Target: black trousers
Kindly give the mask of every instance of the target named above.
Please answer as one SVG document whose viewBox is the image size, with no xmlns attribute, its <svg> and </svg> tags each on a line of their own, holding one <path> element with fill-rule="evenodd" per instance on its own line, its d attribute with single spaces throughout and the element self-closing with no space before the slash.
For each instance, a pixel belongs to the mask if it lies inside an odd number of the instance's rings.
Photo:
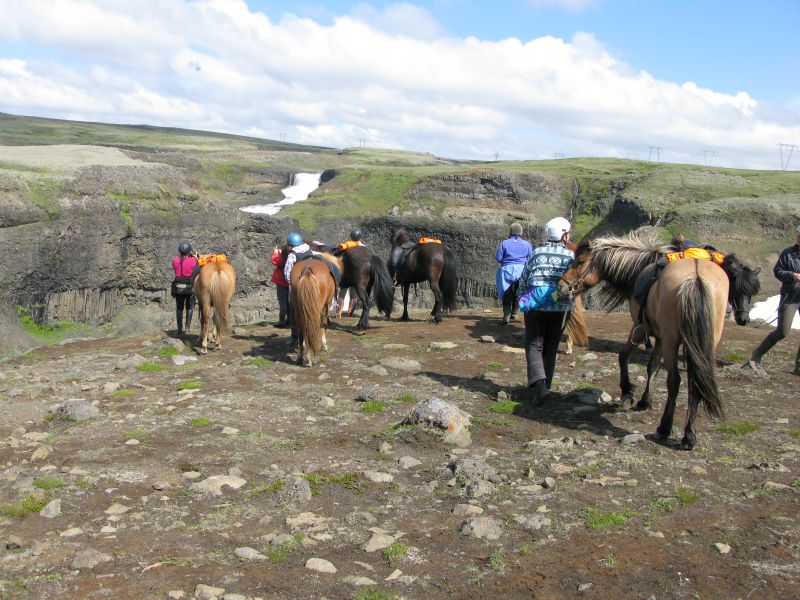
<svg viewBox="0 0 800 600">
<path fill-rule="evenodd" d="M 194 295 L 184 296 L 178 295 L 176 298 L 176 316 L 177 326 L 179 333 L 190 329 L 192 318 L 194 299 Z M 184 309 L 186 314 L 185 329 L 183 325 L 183 321 Z"/>
<path fill-rule="evenodd" d="M 529 386 L 542 379 L 546 380 L 547 388 L 550 389 L 555 369 L 557 352 L 560 340 L 562 323 L 564 322 L 564 313 L 533 310 L 525 313 L 525 336 L 524 340 L 527 369 L 527 381 Z"/>
<path fill-rule="evenodd" d="M 502 298 L 503 316 L 503 322 L 507 323 L 512 315 L 517 315 L 518 307 L 516 299 L 516 295 L 519 285 L 519 280 L 517 280 L 507 289 Z"/>
</svg>

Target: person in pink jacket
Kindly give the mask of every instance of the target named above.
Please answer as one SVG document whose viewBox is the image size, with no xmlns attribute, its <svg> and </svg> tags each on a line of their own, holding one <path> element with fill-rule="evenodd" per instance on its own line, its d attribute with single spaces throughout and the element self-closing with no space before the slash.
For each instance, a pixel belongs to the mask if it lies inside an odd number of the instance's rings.
<svg viewBox="0 0 800 600">
<path fill-rule="evenodd" d="M 180 336 L 189 331 L 191 325 L 194 299 L 191 276 L 194 269 L 197 265 L 197 260 L 192 254 L 192 245 L 187 241 L 182 241 L 178 247 L 179 256 L 173 257 L 172 264 L 175 276 L 172 283 L 171 294 L 176 300 L 177 334 Z M 185 326 L 183 321 L 184 311 L 186 315 Z"/>
</svg>

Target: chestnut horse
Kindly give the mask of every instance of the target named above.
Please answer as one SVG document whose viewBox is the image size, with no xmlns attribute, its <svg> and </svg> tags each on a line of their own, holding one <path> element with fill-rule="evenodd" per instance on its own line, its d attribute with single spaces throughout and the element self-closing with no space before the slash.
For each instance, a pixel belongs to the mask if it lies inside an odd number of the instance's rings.
<svg viewBox="0 0 800 600">
<path fill-rule="evenodd" d="M 450 249 L 443 243 L 430 243 L 415 245 L 411 242 L 411 236 L 407 230 L 400 228 L 392 231 L 390 239 L 391 251 L 388 268 L 396 283 L 402 285 L 404 310 L 401 320 L 408 321 L 408 294 L 410 285 L 427 280 L 436 299 L 428 321 L 437 324 L 442 321 L 441 310 L 449 310 L 454 306 L 457 289 L 456 258 Z M 404 256 L 404 244 L 409 248 Z"/>
<path fill-rule="evenodd" d="M 298 355 L 297 362 L 309 367 L 312 367 L 312 358 L 327 350 L 326 334 L 329 323 L 329 313 L 336 289 L 336 284 L 327 265 L 317 258 L 308 258 L 297 262 L 292 268 L 290 276 L 290 302 L 294 320 L 297 325 L 299 333 Z"/>
<path fill-rule="evenodd" d="M 207 354 L 209 337 L 216 346 L 215 350 L 221 348 L 221 335 L 230 331 L 230 302 L 235 289 L 236 275 L 234 268 L 228 262 L 209 262 L 201 268 L 193 284 L 193 292 L 200 308 L 201 326 L 201 344 L 198 352 L 203 355 Z M 213 309 L 213 328 L 209 331 L 212 320 L 212 307 Z"/>
<path fill-rule="evenodd" d="M 741 326 L 747 323 L 746 311 L 752 295 L 758 292 L 758 271 L 745 266 L 733 255 L 727 255 L 721 267 L 708 260 L 684 259 L 668 264 L 649 292 L 643 311 L 642 322 L 646 336 L 655 338 L 655 346 L 648 365 L 647 387 L 636 409 L 650 409 L 650 389 L 663 357 L 667 373 L 668 399 L 656 435 L 661 439 L 669 438 L 671 431 L 680 379 L 678 367 L 678 349 L 683 345 L 689 388 L 689 409 L 681 447 L 691 450 L 697 442 L 692 426 L 699 406 L 703 406 L 710 415 L 722 418 L 723 412 L 714 372 L 714 353 L 721 337 L 728 301 L 734 306 L 736 320 Z M 584 242 L 577 248 L 575 260 L 559 282 L 559 292 L 563 297 L 580 294 L 603 280 L 606 284 L 599 295 L 600 302 L 610 311 L 627 299 L 634 325 L 619 358 L 623 404 L 632 397 L 628 371 L 628 361 L 634 345 L 640 310 L 633 293 L 634 283 L 643 269 L 674 248 L 658 244 L 654 237 L 631 235 L 623 238 L 612 236 Z"/>
</svg>

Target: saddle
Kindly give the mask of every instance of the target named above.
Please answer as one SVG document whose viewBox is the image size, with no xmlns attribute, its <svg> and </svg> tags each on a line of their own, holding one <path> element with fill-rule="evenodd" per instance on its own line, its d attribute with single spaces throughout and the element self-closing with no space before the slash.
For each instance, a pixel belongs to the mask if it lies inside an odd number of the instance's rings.
<svg viewBox="0 0 800 600">
<path fill-rule="evenodd" d="M 401 245 L 393 249 L 391 255 L 388 267 L 389 267 L 390 273 L 394 276 L 404 263 L 408 254 L 409 254 L 421 245 L 417 242 L 406 242 Z"/>
<path fill-rule="evenodd" d="M 324 263 L 329 270 L 331 275 L 334 280 L 336 289 L 335 294 L 337 297 L 340 286 L 341 272 L 337 266 L 324 258 L 324 257 L 309 252 L 298 255 L 296 263 L 306 260 L 317 260 Z"/>
<path fill-rule="evenodd" d="M 634 283 L 633 296 L 639 307 L 636 326 L 632 335 L 632 343 L 644 343 L 644 339 L 639 340 L 644 332 L 639 330 L 643 323 L 646 303 L 651 289 L 660 276 L 664 268 L 669 264 L 684 259 L 691 259 L 710 260 L 716 264 L 722 265 L 725 256 L 710 245 L 687 245 L 685 241 L 680 250 L 666 254 L 654 263 L 644 268 Z"/>
</svg>

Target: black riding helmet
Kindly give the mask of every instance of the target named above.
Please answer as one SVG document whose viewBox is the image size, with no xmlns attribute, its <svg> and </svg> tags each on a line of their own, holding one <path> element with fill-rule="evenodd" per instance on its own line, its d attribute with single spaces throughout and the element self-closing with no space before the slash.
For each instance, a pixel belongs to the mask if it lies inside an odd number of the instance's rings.
<svg viewBox="0 0 800 600">
<path fill-rule="evenodd" d="M 191 244 L 187 241 L 182 241 L 178 247 L 178 251 L 181 256 L 187 256 L 191 253 L 192 249 Z"/>
<path fill-rule="evenodd" d="M 350 240 L 355 241 L 360 241 L 362 236 L 362 231 L 358 228 L 354 228 L 350 230 L 349 238 Z"/>
</svg>

